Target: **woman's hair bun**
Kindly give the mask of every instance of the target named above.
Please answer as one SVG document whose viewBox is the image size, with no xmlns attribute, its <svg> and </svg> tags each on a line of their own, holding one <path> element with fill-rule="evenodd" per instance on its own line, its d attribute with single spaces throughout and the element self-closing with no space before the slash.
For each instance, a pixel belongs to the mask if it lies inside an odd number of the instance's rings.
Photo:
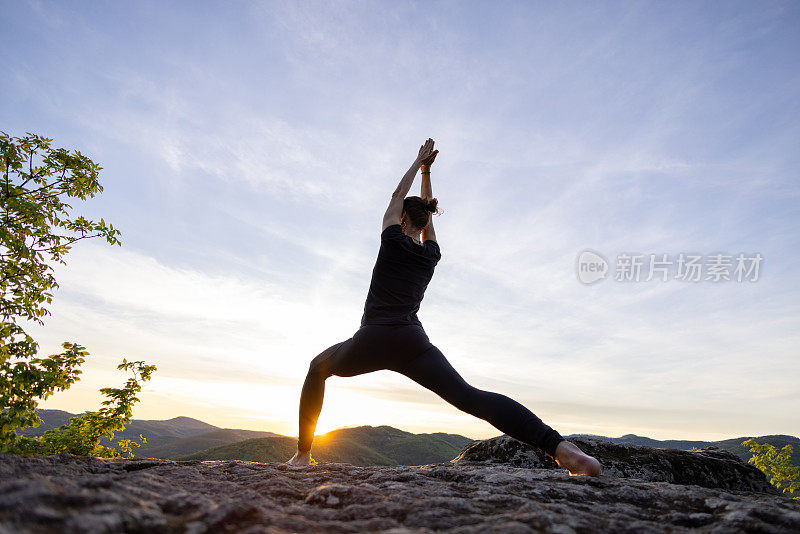
<svg viewBox="0 0 800 534">
<path fill-rule="evenodd" d="M 422 198 L 418 196 L 409 196 L 404 199 L 403 204 L 403 213 L 407 214 L 412 225 L 416 228 L 424 228 L 430 220 L 432 214 L 440 214 L 441 210 L 438 207 L 438 200 L 435 198 Z"/>
</svg>

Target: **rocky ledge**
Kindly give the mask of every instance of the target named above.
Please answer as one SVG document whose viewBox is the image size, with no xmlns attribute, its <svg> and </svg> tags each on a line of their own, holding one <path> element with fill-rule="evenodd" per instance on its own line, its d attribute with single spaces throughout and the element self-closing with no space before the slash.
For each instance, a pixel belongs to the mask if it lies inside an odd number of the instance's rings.
<svg viewBox="0 0 800 534">
<path fill-rule="evenodd" d="M 459 533 L 574 532 L 800 532 L 800 502 L 775 493 L 758 470 L 722 451 L 706 450 L 694 452 L 622 446 L 575 439 L 581 448 L 601 459 L 606 471 L 599 477 L 571 476 L 538 451 L 505 436 L 470 444 L 454 461 L 420 466 L 360 467 L 338 463 L 325 463 L 299 468 L 279 463 L 264 464 L 238 461 L 180 462 L 161 460 L 110 460 L 66 455 L 32 458 L 0 455 L 0 534 L 23 532 L 95 533 L 108 532 L 264 533 L 305 532 L 433 532 L 442 530 Z"/>
<path fill-rule="evenodd" d="M 605 439 L 572 437 L 568 439 L 585 452 L 597 458 L 603 466 L 603 474 L 623 478 L 634 478 L 647 481 L 699 486 L 711 488 L 760 492 L 777 495 L 778 491 L 769 482 L 761 471 L 751 464 L 744 462 L 731 452 L 713 446 L 693 451 L 655 448 L 630 444 L 615 444 Z M 504 435 L 498 437 L 474 442 L 464 448 L 452 462 L 459 463 L 480 462 L 530 468 L 561 469 L 550 456 L 513 438 Z"/>
</svg>

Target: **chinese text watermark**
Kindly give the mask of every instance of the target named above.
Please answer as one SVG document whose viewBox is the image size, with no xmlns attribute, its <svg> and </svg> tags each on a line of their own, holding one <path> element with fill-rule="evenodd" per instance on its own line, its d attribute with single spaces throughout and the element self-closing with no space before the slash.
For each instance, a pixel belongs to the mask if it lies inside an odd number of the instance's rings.
<svg viewBox="0 0 800 534">
<path fill-rule="evenodd" d="M 741 253 L 735 254 L 716 253 L 707 255 L 687 253 L 667 254 L 668 253 L 652 254 L 621 253 L 616 256 L 613 268 L 605 257 L 597 251 L 586 249 L 579 253 L 576 260 L 576 273 L 579 281 L 585 284 L 592 284 L 611 277 L 617 282 L 663 281 L 676 280 L 686 282 L 722 282 L 726 281 L 739 282 L 755 282 L 759 279 L 760 269 L 763 258 L 760 253 L 750 254 Z"/>
</svg>

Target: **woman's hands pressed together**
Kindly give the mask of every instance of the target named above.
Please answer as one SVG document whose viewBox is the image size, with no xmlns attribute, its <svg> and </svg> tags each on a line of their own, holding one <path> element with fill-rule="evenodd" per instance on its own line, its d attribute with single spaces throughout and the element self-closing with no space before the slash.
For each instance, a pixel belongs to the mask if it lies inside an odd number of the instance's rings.
<svg viewBox="0 0 800 534">
<path fill-rule="evenodd" d="M 383 218 L 382 231 L 392 224 L 400 224 L 403 212 L 404 200 L 411 187 L 417 173 L 422 166 L 421 191 L 420 198 L 427 199 L 432 198 L 430 179 L 430 166 L 434 161 L 438 153 L 434 148 L 434 142 L 432 138 L 428 138 L 425 143 L 421 146 L 417 157 L 401 179 L 392 196 Z M 435 235 L 431 221 L 423 231 L 423 241 L 427 239 L 435 240 Z"/>
<path fill-rule="evenodd" d="M 434 142 L 432 138 L 428 138 L 425 143 L 421 145 L 417 159 L 417 161 L 420 165 L 429 166 L 433 163 L 439 150 L 434 150 Z"/>
</svg>

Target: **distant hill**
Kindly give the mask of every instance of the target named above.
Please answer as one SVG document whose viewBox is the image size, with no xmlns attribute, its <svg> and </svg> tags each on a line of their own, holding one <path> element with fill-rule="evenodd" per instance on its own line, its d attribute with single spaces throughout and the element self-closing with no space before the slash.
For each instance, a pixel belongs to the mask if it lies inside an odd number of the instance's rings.
<svg viewBox="0 0 800 534">
<path fill-rule="evenodd" d="M 162 446 L 177 440 L 219 429 L 219 428 L 201 421 L 187 417 L 177 417 L 175 418 L 161 421 L 157 420 L 133 420 L 126 426 L 125 430 L 115 435 L 115 441 L 122 439 L 129 439 L 138 440 L 139 434 L 144 435 L 147 440 L 146 445 L 136 450 L 137 456 L 143 456 L 148 449 Z"/>
<path fill-rule="evenodd" d="M 767 436 L 752 437 L 759 443 L 770 443 L 778 449 L 782 448 L 788 444 L 792 446 L 793 452 L 790 458 L 793 464 L 800 466 L 800 439 L 796 437 L 787 435 L 769 435 Z M 746 461 L 752 456 L 748 447 L 742 446 L 741 443 L 750 438 L 746 437 L 720 441 L 715 443 L 719 447 L 730 451 Z"/>
<path fill-rule="evenodd" d="M 426 434 L 415 434 L 384 425 L 376 427 L 366 426 L 340 429 L 315 437 L 313 457 L 318 461 L 343 462 L 359 466 L 378 465 L 420 465 L 448 461 L 456 456 L 465 445 L 473 441 L 463 436 L 442 433 Z M 220 460 L 237 459 L 261 462 L 283 462 L 290 458 L 296 450 L 296 438 L 282 437 L 252 439 L 214 448 L 176 458 L 186 460 Z"/>
<path fill-rule="evenodd" d="M 144 445 L 134 450 L 136 457 L 168 458 L 172 456 L 191 453 L 212 447 L 256 437 L 281 435 L 275 433 L 233 429 L 223 429 L 196 419 L 182 416 L 166 420 L 143 420 L 133 419 L 123 431 L 115 433 L 114 442 L 124 439 L 139 440 L 139 435 L 143 434 L 147 441 Z M 38 436 L 49 430 L 68 423 L 69 419 L 77 415 L 65 411 L 43 409 L 36 411 L 43 422 L 39 427 L 26 429 L 21 434 L 27 436 Z M 108 440 L 104 440 L 104 444 L 109 445 Z"/>
<path fill-rule="evenodd" d="M 451 434 L 443 433 L 439 433 L 425 434 L 418 434 L 424 436 L 432 436 L 442 440 L 456 447 L 460 450 L 465 446 L 475 440 L 466 437 L 461 435 L 455 434 Z"/>
<path fill-rule="evenodd" d="M 281 437 L 281 435 L 272 432 L 230 429 L 219 429 L 171 441 L 163 445 L 152 447 L 142 447 L 136 450 L 136 457 L 142 457 L 161 458 L 166 459 L 182 455 L 190 454 L 207 449 L 258 437 Z"/>
<path fill-rule="evenodd" d="M 18 433 L 24 436 L 31 437 L 40 435 L 47 431 L 58 427 L 67 424 L 70 419 L 76 415 L 74 414 L 60 410 L 38 409 L 37 413 L 42 420 L 42 422 L 37 428 L 28 428 Z"/>
<path fill-rule="evenodd" d="M 699 448 L 714 446 L 731 452 L 745 461 L 749 460 L 752 455 L 747 447 L 740 444 L 752 436 L 759 444 L 769 443 L 779 449 L 783 448 L 787 444 L 792 445 L 793 449 L 791 460 L 794 465 L 800 466 L 800 438 L 784 435 L 750 436 L 717 441 L 671 440 L 658 440 L 633 434 L 629 434 L 616 438 L 587 434 L 570 434 L 567 438 L 574 436 L 600 438 L 619 444 L 628 443 L 632 444 L 659 448 L 689 450 L 694 447 Z"/>
<path fill-rule="evenodd" d="M 294 454 L 297 438 L 266 431 L 223 429 L 190 417 L 178 417 L 168 420 L 133 420 L 124 431 L 116 433 L 115 439 L 137 439 L 140 433 L 148 439 L 145 445 L 134 450 L 136 457 L 196 459 L 235 459 L 266 462 L 285 461 Z M 379 427 L 365 426 L 338 429 L 315 438 L 313 457 L 320 461 L 346 462 L 361 466 L 372 465 L 418 465 L 448 461 L 458 455 L 463 448 L 473 440 L 457 434 L 437 433 L 415 434 L 384 425 Z M 618 444 L 627 443 L 659 448 L 685 450 L 715 446 L 733 453 L 746 462 L 751 456 L 749 449 L 740 444 L 749 437 L 743 437 L 717 441 L 687 440 L 658 440 L 633 434 L 627 434 L 616 438 L 587 434 L 572 434 L 564 437 L 581 436 L 599 438 Z M 67 423 L 75 414 L 60 410 L 43 410 L 37 410 L 43 422 L 38 428 L 23 430 L 22 435 L 34 436 Z M 800 439 L 785 434 L 754 437 L 758 443 L 770 443 L 779 449 L 788 444 L 793 446 L 792 463 L 800 466 Z"/>
</svg>

